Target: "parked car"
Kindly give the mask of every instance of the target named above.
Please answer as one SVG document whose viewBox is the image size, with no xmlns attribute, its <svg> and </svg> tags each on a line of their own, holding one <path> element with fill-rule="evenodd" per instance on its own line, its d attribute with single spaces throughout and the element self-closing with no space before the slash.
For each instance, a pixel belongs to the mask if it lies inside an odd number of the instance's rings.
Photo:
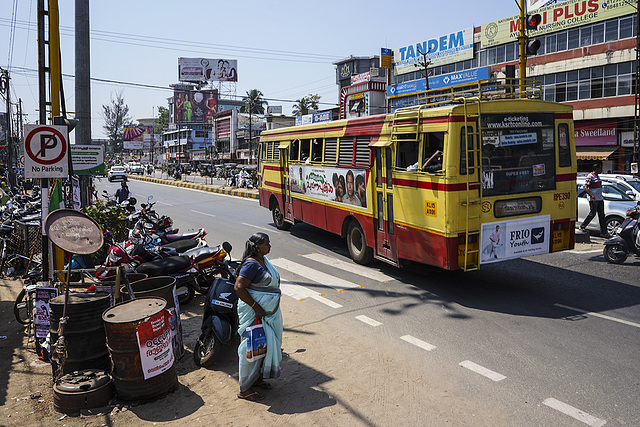
<svg viewBox="0 0 640 427">
<path fill-rule="evenodd" d="M 618 174 L 599 174 L 600 178 L 604 181 L 606 181 L 611 183 L 620 190 L 635 200 L 640 201 L 640 179 L 632 175 Z"/>
<path fill-rule="evenodd" d="M 108 174 L 108 178 L 109 182 L 112 182 L 116 180 L 122 180 L 126 181 L 127 179 L 127 174 L 124 166 L 112 166 L 109 171 Z"/>
<path fill-rule="evenodd" d="M 635 206 L 638 203 L 611 183 L 603 180 L 602 185 L 604 204 L 604 208 L 607 233 L 612 234 L 615 228 L 619 226 L 624 220 L 627 210 Z M 584 189 L 584 178 L 578 178 L 577 182 L 578 192 L 578 212 L 577 225 L 579 226 L 584 221 L 590 210 L 586 191 Z M 600 231 L 599 222 L 597 216 L 587 225 L 587 230 Z"/>
<path fill-rule="evenodd" d="M 135 173 L 141 175 L 145 174 L 144 173 L 144 167 L 139 163 L 129 163 L 129 167 L 128 172 L 131 173 Z"/>
</svg>

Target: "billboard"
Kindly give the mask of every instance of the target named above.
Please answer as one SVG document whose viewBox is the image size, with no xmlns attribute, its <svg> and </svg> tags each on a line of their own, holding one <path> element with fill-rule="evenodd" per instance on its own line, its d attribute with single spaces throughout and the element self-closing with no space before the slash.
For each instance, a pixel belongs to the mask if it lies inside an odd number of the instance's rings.
<svg viewBox="0 0 640 427">
<path fill-rule="evenodd" d="M 427 53 L 426 58 L 430 63 L 431 67 L 457 62 L 473 58 L 473 28 L 467 28 L 467 29 L 446 35 L 398 48 L 394 50 L 394 64 L 396 74 L 404 74 L 410 72 L 416 71 L 414 64 L 417 64 L 423 60 L 423 53 Z"/>
<path fill-rule="evenodd" d="M 81 175 L 102 175 L 106 174 L 104 155 L 104 146 L 82 145 L 77 145 L 73 144 L 70 148 L 71 152 L 74 174 Z"/>
<path fill-rule="evenodd" d="M 125 127 L 124 126 L 123 141 L 143 141 L 145 135 L 153 135 L 154 131 L 154 126 L 129 126 Z"/>
<path fill-rule="evenodd" d="M 354 208 L 361 209 L 366 209 L 367 205 L 366 174 L 366 170 L 355 169 L 333 168 L 320 167 L 312 166 L 290 165 L 289 170 L 291 189 L 292 192 L 305 195 L 325 201 L 333 201 L 350 205 Z"/>
<path fill-rule="evenodd" d="M 201 123 L 212 123 L 214 116 L 218 109 L 218 90 L 193 90 L 175 89 L 174 93 L 175 123 L 188 123 L 192 122 Z"/>
<path fill-rule="evenodd" d="M 624 1 L 598 0 L 568 0 L 561 3 L 553 4 L 536 9 L 535 13 L 541 15 L 542 21 L 537 30 L 527 30 L 527 37 L 534 37 L 548 33 L 560 31 L 625 15 L 635 13 L 635 3 L 629 4 Z M 520 25 L 519 14 L 507 18 L 483 24 L 481 28 L 481 48 L 487 48 L 511 42 L 517 41 L 520 31 Z"/>
<path fill-rule="evenodd" d="M 237 60 L 198 58 L 181 58 L 178 58 L 178 68 L 179 80 L 185 82 L 197 82 L 218 81 L 237 82 Z"/>
</svg>

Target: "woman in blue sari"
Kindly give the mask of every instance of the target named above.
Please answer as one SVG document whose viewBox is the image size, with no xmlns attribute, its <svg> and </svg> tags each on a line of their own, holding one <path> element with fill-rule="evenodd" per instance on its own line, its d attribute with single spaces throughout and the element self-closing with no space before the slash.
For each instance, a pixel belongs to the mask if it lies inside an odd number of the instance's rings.
<svg viewBox="0 0 640 427">
<path fill-rule="evenodd" d="M 268 235 L 264 233 L 254 233 L 246 243 L 245 249 L 235 285 L 235 290 L 240 300 L 238 304 L 239 325 L 238 332 L 242 339 L 238 348 L 239 362 L 239 378 L 240 392 L 238 398 L 253 401 L 261 400 L 265 397 L 251 388 L 256 387 L 264 389 L 271 389 L 272 385 L 265 381 L 266 378 L 277 378 L 280 373 L 280 363 L 282 359 L 281 347 L 282 343 L 283 321 L 280 306 L 280 277 L 274 266 L 269 262 L 265 255 L 269 253 L 271 247 Z M 246 355 L 247 341 L 245 333 L 246 328 L 256 323 L 256 320 L 263 325 L 267 342 L 267 352 L 264 358 L 249 362 Z"/>
</svg>

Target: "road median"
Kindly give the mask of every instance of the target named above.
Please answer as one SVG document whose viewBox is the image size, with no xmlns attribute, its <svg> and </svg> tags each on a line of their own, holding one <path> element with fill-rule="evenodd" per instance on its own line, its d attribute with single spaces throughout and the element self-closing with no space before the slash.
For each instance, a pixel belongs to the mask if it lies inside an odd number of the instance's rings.
<svg viewBox="0 0 640 427">
<path fill-rule="evenodd" d="M 201 183 L 194 183 L 186 181 L 160 178 L 148 176 L 135 176 L 129 175 L 127 179 L 132 179 L 160 184 L 199 190 L 215 193 L 247 198 L 255 199 L 259 198 L 257 189 L 241 189 L 233 187 L 218 186 Z"/>
</svg>

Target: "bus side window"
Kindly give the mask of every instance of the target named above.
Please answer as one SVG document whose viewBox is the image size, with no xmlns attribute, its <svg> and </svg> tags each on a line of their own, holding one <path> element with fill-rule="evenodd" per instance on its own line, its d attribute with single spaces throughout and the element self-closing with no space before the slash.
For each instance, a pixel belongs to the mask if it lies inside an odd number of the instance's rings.
<svg viewBox="0 0 640 427">
<path fill-rule="evenodd" d="M 311 140 L 309 139 L 304 139 L 303 141 L 302 139 L 301 150 L 301 154 L 299 159 L 305 161 L 308 159 L 311 153 Z"/>
<path fill-rule="evenodd" d="M 467 142 L 468 144 L 468 149 L 473 151 L 474 147 L 473 134 L 473 128 L 469 126 L 461 128 L 460 147 L 460 175 L 467 175 L 467 166 L 466 162 L 467 154 Z M 474 162 L 474 153 L 470 151 L 469 156 L 469 175 L 474 173 L 475 160 Z"/>
<path fill-rule="evenodd" d="M 314 138 L 312 141 L 312 146 L 311 150 L 312 154 L 311 159 L 312 162 L 322 162 L 323 144 L 323 139 L 319 138 Z"/>
<path fill-rule="evenodd" d="M 294 161 L 299 159 L 299 155 L 300 141 L 296 139 L 292 142 L 290 150 L 290 160 Z"/>
<path fill-rule="evenodd" d="M 559 166 L 564 167 L 571 166 L 571 153 L 569 141 L 569 129 L 567 123 L 562 123 L 558 125 L 558 136 L 559 158 Z"/>
<path fill-rule="evenodd" d="M 435 159 L 429 164 L 427 163 L 437 151 L 444 152 L 444 132 L 431 132 L 425 134 L 421 165 L 422 165 L 422 170 L 432 172 L 442 170 L 443 166 L 442 162 Z"/>
<path fill-rule="evenodd" d="M 409 167 L 414 165 L 418 163 L 419 145 L 419 141 L 403 140 L 399 138 L 396 148 L 396 168 L 405 170 Z"/>
</svg>

